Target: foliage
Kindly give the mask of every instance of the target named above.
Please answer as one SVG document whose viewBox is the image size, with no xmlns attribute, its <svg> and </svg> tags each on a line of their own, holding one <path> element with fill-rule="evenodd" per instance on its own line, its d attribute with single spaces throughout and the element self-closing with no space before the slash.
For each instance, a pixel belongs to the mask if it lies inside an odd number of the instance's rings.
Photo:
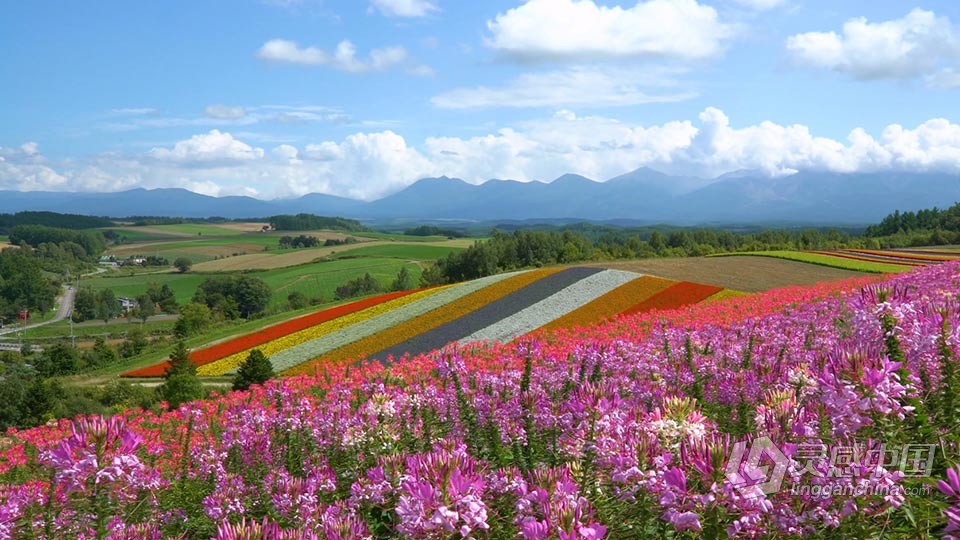
<svg viewBox="0 0 960 540">
<path fill-rule="evenodd" d="M 281 231 L 300 231 L 325 229 L 355 231 L 359 232 L 369 230 L 358 221 L 337 217 L 326 217 L 303 213 L 293 215 L 278 215 L 268 218 L 271 226 L 274 230 Z"/>
<path fill-rule="evenodd" d="M 0 316 L 8 322 L 16 321 L 19 310 L 26 309 L 36 312 L 45 312 L 52 309 L 59 288 L 49 279 L 45 277 L 38 261 L 27 253 L 17 249 L 5 249 L 0 252 Z"/>
<path fill-rule="evenodd" d="M 340 300 L 376 293 L 382 291 L 382 285 L 367 272 L 365 275 L 349 281 L 343 285 L 336 288 L 335 293 L 335 297 Z"/>
<path fill-rule="evenodd" d="M 142 353 L 149 343 L 147 339 L 146 335 L 142 329 L 138 327 L 134 327 L 128 331 L 124 340 L 120 345 L 118 349 L 119 356 L 123 358 L 132 358 Z"/>
<path fill-rule="evenodd" d="M 439 228 L 441 227 L 427 225 L 423 225 L 413 228 L 406 229 L 403 233 L 404 235 L 413 236 L 445 236 L 451 238 L 460 238 L 468 236 L 464 231 L 457 229 Z"/>
<path fill-rule="evenodd" d="M 399 291 L 413 289 L 415 285 L 414 279 L 405 265 L 399 271 L 395 280 L 391 283 L 390 290 L 393 291 Z"/>
<path fill-rule="evenodd" d="M 282 236 L 279 240 L 279 247 L 282 249 L 297 249 L 318 247 L 320 244 L 320 239 L 314 236 L 303 235 L 299 235 L 295 237 L 289 236 Z"/>
<path fill-rule="evenodd" d="M 0 214 L 0 233 L 4 233 L 19 225 L 36 225 L 64 229 L 78 230 L 112 226 L 113 222 L 107 218 L 70 214 L 63 214 L 45 211 L 24 211 L 13 214 Z"/>
<path fill-rule="evenodd" d="M 193 298 L 193 302 L 205 304 L 212 310 L 221 312 L 225 318 L 234 318 L 238 315 L 247 318 L 263 311 L 266 307 L 272 294 L 269 286 L 260 278 L 243 275 L 229 275 L 206 278 L 199 286 Z"/>
<path fill-rule="evenodd" d="M 167 313 L 172 313 L 176 312 L 178 308 L 174 292 L 166 282 L 162 284 L 152 281 L 147 283 L 146 295 L 148 295 L 151 301 L 163 311 Z"/>
<path fill-rule="evenodd" d="M 37 248 L 42 244 L 59 244 L 72 243 L 81 246 L 86 256 L 91 258 L 99 255 L 106 249 L 106 240 L 100 232 L 92 231 L 79 231 L 49 227 L 41 225 L 17 225 L 9 231 L 10 242 L 15 245 L 24 244 Z"/>
<path fill-rule="evenodd" d="M 920 231 L 927 232 L 938 230 L 955 233 L 960 232 L 960 202 L 944 210 L 935 207 L 931 209 L 925 209 L 914 212 L 912 211 L 902 212 L 898 210 L 882 219 L 879 224 L 873 225 L 866 229 L 865 235 L 869 237 L 881 237 L 894 235 L 900 233 L 908 233 Z"/>
<path fill-rule="evenodd" d="M 180 308 L 180 314 L 174 328 L 175 336 L 181 339 L 201 334 L 211 323 L 212 314 L 210 309 L 206 304 L 192 302 L 185 305 Z"/>
<path fill-rule="evenodd" d="M 152 316 L 156 315 L 156 305 L 149 294 L 144 294 L 137 297 L 138 306 L 133 314 L 144 323 Z"/>
<path fill-rule="evenodd" d="M 185 257 L 179 257 L 174 260 L 173 266 L 181 273 L 187 273 L 191 268 L 193 263 L 189 258 Z"/>
<path fill-rule="evenodd" d="M 355 244 L 359 241 L 355 237 L 351 236 L 342 239 L 332 238 L 325 239 L 324 246 L 327 247 L 345 245 L 350 245 Z"/>
<path fill-rule="evenodd" d="M 106 323 L 111 319 L 117 317 L 121 311 L 120 305 L 113 291 L 108 288 L 98 290 L 95 297 L 94 312 L 97 319 L 102 320 Z"/>
<path fill-rule="evenodd" d="M 299 291 L 295 291 L 288 294 L 287 299 L 288 305 L 291 310 L 299 310 L 304 308 L 308 306 L 310 302 L 309 298 L 303 293 Z"/>
<path fill-rule="evenodd" d="M 75 293 L 73 311 L 71 316 L 74 322 L 81 322 L 94 319 L 97 315 L 96 309 L 97 301 L 97 295 L 95 291 L 88 287 L 81 287 Z"/>
<path fill-rule="evenodd" d="M 167 402 L 171 409 L 177 408 L 182 404 L 203 397 L 205 393 L 202 384 L 196 374 L 196 366 L 189 356 L 189 351 L 182 340 L 179 340 L 174 350 L 170 355 L 169 364 L 163 383 L 157 388 L 157 392 L 161 399 Z"/>
<path fill-rule="evenodd" d="M 262 353 L 260 349 L 253 349 L 238 369 L 235 377 L 233 381 L 233 390 L 246 390 L 255 384 L 262 384 L 274 376 L 273 368 L 268 358 Z"/>
</svg>

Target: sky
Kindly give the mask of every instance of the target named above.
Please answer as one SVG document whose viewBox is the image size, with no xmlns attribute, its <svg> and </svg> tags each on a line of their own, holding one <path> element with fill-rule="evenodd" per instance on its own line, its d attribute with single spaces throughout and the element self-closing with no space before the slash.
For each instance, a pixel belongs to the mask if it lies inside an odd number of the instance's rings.
<svg viewBox="0 0 960 540">
<path fill-rule="evenodd" d="M 918 3 L 896 0 L 483 0 L 219 0 L 159 2 L 40 0 L 4 3 L 0 31 L 0 190 L 115 191 L 137 188 L 183 187 L 202 194 L 286 198 L 316 192 L 369 200 L 392 193 L 424 177 L 447 175 L 478 183 L 494 178 L 544 182 L 572 172 L 600 181 L 643 167 L 706 178 L 747 169 L 775 178 L 805 169 L 848 173 L 892 170 L 960 173 L 960 1 L 940 0 Z"/>
</svg>

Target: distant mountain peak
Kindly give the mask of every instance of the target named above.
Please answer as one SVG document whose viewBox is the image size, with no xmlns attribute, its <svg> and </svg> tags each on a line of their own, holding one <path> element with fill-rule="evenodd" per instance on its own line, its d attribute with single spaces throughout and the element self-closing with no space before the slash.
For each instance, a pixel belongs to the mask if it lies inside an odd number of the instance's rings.
<svg viewBox="0 0 960 540">
<path fill-rule="evenodd" d="M 600 183 L 578 174 L 569 173 L 561 176 L 553 180 L 550 184 L 558 185 L 583 183 L 594 184 Z"/>
</svg>

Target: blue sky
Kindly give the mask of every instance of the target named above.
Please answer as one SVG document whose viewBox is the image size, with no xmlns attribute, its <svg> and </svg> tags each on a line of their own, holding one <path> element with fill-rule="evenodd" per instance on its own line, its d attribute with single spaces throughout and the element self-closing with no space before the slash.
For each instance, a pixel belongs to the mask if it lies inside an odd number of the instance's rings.
<svg viewBox="0 0 960 540">
<path fill-rule="evenodd" d="M 473 2 L 446 0 L 214 0 L 173 2 L 49 1 L 6 3 L 0 25 L 0 190 L 110 191 L 138 187 L 182 187 L 213 195 L 246 194 L 270 199 L 319 192 L 370 199 L 395 191 L 423 176 L 451 175 L 476 183 L 491 178 L 547 181 L 569 171 L 602 180 L 642 166 L 708 178 L 739 169 L 757 169 L 773 177 L 808 168 L 850 172 L 892 169 L 960 171 L 960 4 L 952 1 L 684 0 L 550 0 Z"/>
</svg>

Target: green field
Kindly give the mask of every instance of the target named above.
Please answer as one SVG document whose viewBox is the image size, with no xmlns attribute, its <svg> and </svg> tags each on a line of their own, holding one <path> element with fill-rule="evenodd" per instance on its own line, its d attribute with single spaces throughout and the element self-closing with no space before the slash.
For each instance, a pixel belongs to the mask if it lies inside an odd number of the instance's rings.
<svg viewBox="0 0 960 540">
<path fill-rule="evenodd" d="M 140 320 L 130 319 L 113 319 L 105 326 L 102 321 L 89 321 L 82 323 L 74 324 L 74 334 L 79 340 L 100 337 L 107 339 L 122 338 L 125 333 L 134 328 L 142 328 L 148 334 L 155 332 L 171 332 L 176 320 L 170 318 L 163 320 L 149 320 L 141 326 Z M 28 330 L 26 338 L 32 343 L 36 340 L 53 339 L 62 339 L 70 335 L 70 326 L 68 320 Z"/>
<path fill-rule="evenodd" d="M 222 227 L 214 224 L 192 223 L 183 223 L 185 224 L 162 225 L 152 226 L 149 228 L 177 233 L 198 236 L 202 236 L 206 235 L 213 236 L 236 236 L 246 234 L 246 232 L 239 230 Z"/>
<path fill-rule="evenodd" d="M 352 248 L 342 254 L 338 254 L 338 258 L 369 257 L 377 257 L 400 258 L 410 260 L 433 260 L 445 257 L 450 253 L 460 251 L 465 248 L 425 245 L 413 244 L 404 244 L 382 245 Z"/>
<path fill-rule="evenodd" d="M 883 274 L 888 273 L 898 273 L 912 270 L 911 266 L 898 265 L 866 261 L 862 261 L 813 253 L 794 251 L 780 250 L 778 251 L 762 251 L 715 255 L 716 256 L 759 256 L 783 259 L 854 271 Z"/>
<path fill-rule="evenodd" d="M 368 272 L 387 287 L 402 267 L 406 265 L 416 281 L 422 273 L 418 265 L 387 257 L 365 257 L 319 262 L 272 270 L 243 272 L 245 275 L 262 278 L 274 292 L 271 306 L 279 306 L 286 302 L 287 295 L 297 290 L 311 297 L 321 296 L 331 300 L 336 287 Z M 114 277 L 107 276 L 88 279 L 82 284 L 96 289 L 111 288 L 118 297 L 135 297 L 145 292 L 148 282 L 167 284 L 173 291 L 178 303 L 189 302 L 201 282 L 208 277 L 222 274 L 170 273 Z"/>
<path fill-rule="evenodd" d="M 439 242 L 448 240 L 447 236 L 416 236 L 399 233 L 369 232 L 361 232 L 354 234 L 354 236 L 382 240 L 392 240 L 406 242 Z"/>
</svg>

